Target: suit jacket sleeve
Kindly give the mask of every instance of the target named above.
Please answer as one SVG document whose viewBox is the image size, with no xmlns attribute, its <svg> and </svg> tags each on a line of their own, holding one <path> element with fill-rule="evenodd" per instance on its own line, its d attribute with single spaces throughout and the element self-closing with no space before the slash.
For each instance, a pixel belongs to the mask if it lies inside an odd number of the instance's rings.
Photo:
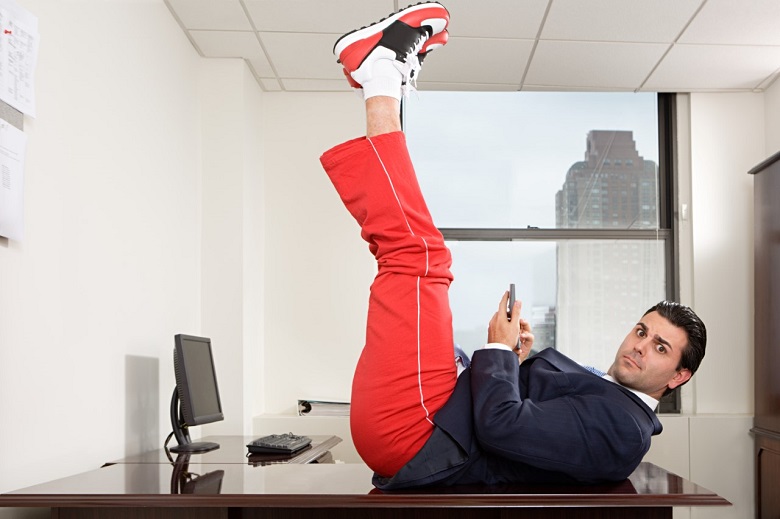
<svg viewBox="0 0 780 519">
<path fill-rule="evenodd" d="M 517 461 L 548 470 L 563 472 L 583 482 L 626 479 L 636 467 L 649 448 L 651 432 L 638 421 L 637 405 L 615 384 L 591 375 L 566 373 L 541 360 L 524 369 L 522 381 L 516 355 L 511 352 L 496 350 L 480 350 L 473 356 L 471 368 L 471 377 L 475 436 L 483 449 L 502 458 Z"/>
</svg>

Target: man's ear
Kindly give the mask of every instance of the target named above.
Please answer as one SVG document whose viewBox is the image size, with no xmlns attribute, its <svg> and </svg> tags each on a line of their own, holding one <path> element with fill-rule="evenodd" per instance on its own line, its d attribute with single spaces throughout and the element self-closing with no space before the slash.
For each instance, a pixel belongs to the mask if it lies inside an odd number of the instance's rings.
<svg viewBox="0 0 780 519">
<path fill-rule="evenodd" d="M 668 382 L 667 386 L 669 389 L 673 389 L 683 384 L 689 380 L 692 376 L 691 370 L 684 368 L 675 373 L 671 380 Z"/>
</svg>

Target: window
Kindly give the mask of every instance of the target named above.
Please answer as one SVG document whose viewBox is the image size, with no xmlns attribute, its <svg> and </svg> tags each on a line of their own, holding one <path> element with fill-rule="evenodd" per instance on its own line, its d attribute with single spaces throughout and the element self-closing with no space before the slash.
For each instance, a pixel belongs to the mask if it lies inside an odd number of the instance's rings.
<svg viewBox="0 0 780 519">
<path fill-rule="evenodd" d="M 644 93 L 421 92 L 404 103 L 404 124 L 410 151 L 432 215 L 453 253 L 455 280 L 450 291 L 456 341 L 467 353 L 484 345 L 487 323 L 508 283 L 515 283 L 525 316 L 533 323 L 537 349 L 555 347 L 579 362 L 604 369 L 612 363 L 617 347 L 647 309 L 664 298 L 677 299 L 671 205 L 672 196 L 671 129 L 673 95 Z M 661 411 L 679 411 L 679 394 L 663 401 Z"/>
</svg>

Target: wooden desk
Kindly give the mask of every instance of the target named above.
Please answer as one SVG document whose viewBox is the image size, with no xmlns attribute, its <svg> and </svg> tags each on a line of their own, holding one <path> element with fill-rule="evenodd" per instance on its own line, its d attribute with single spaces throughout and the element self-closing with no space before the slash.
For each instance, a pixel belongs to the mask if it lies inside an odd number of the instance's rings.
<svg viewBox="0 0 780 519">
<path fill-rule="evenodd" d="M 405 492 L 382 493 L 371 486 L 371 471 L 363 464 L 274 464 L 266 466 L 232 463 L 190 463 L 184 468 L 168 463 L 116 463 L 97 470 L 0 495 L 0 507 L 52 507 L 55 519 L 87 518 L 94 519 L 156 518 L 189 519 L 291 518 L 358 519 L 367 518 L 386 519 L 400 517 L 435 519 L 528 517 L 533 518 L 593 518 L 672 519 L 672 506 L 710 506 L 729 505 L 728 501 L 701 487 L 651 464 L 643 463 L 628 480 L 614 485 L 569 487 L 527 486 L 442 488 Z"/>
</svg>

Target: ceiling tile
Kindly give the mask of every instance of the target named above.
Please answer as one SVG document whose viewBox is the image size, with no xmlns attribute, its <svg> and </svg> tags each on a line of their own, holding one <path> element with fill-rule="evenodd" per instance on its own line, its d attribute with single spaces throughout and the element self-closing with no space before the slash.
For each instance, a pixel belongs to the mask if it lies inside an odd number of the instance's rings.
<svg viewBox="0 0 780 519">
<path fill-rule="evenodd" d="M 385 17 L 393 12 L 395 4 L 393 0 L 363 0 L 359 2 L 352 0 L 244 0 L 245 4 L 257 31 L 304 32 L 343 34 Z"/>
<path fill-rule="evenodd" d="M 335 41 L 334 35 L 326 34 L 294 33 L 276 33 L 259 33 L 261 40 L 276 71 L 281 78 L 339 79 L 343 77 L 342 67 L 338 65 L 336 57 L 331 53 Z"/>
<path fill-rule="evenodd" d="M 224 31 L 209 31 L 193 30 L 188 32 L 205 57 L 241 57 L 253 59 L 263 56 L 263 52 L 258 40 L 254 33 L 250 32 Z"/>
<path fill-rule="evenodd" d="M 239 0 L 166 0 L 166 2 L 179 19 L 185 28 L 190 29 L 229 30 L 252 30 L 251 26 L 244 10 L 241 5 Z"/>
<path fill-rule="evenodd" d="M 490 83 L 519 85 L 534 42 L 525 40 L 462 38 L 452 37 L 445 48 L 432 52 L 425 60 L 421 76 L 426 81 L 439 82 Z"/>
<path fill-rule="evenodd" d="M 534 54 L 524 85 L 572 87 L 615 88 L 637 89 L 667 49 L 667 44 L 636 43 L 570 42 L 540 41 Z"/>
<path fill-rule="evenodd" d="M 661 42 L 672 43 L 680 33 L 696 11 L 703 0 L 554 0 L 541 35 L 542 39 L 635 42 Z"/>
<path fill-rule="evenodd" d="M 534 39 L 537 35 L 548 4 L 548 0 L 482 0 L 478 1 L 470 0 L 443 0 L 443 4 L 449 11 L 451 20 L 448 29 L 451 35 L 459 37 L 511 38 Z"/>
<path fill-rule="evenodd" d="M 776 0 L 752 0 L 748 1 L 722 0 L 709 0 L 679 40 L 680 43 L 720 44 L 763 45 L 780 45 L 780 2 Z"/>
<path fill-rule="evenodd" d="M 775 73 L 780 63 L 780 47 L 721 46 L 709 45 L 678 45 L 673 47 L 648 80 L 643 89 L 670 91 L 674 90 L 685 91 L 728 89 L 742 89 L 751 90 L 759 86 L 766 78 Z"/>
</svg>

